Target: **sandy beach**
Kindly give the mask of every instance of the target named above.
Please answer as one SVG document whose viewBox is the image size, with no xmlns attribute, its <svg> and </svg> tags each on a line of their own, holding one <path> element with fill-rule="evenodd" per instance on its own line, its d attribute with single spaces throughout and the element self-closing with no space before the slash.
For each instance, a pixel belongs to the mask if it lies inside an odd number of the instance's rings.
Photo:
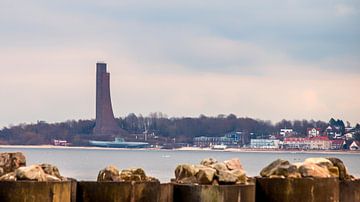
<svg viewBox="0 0 360 202">
<path fill-rule="evenodd" d="M 157 150 L 188 151 L 197 151 L 202 152 L 200 151 L 228 152 L 232 152 L 263 153 L 269 153 L 267 152 L 276 153 L 316 153 L 337 154 L 360 154 L 360 151 L 354 151 L 332 150 L 291 150 L 269 149 L 261 149 L 239 148 L 227 148 L 223 150 L 215 150 L 210 148 L 188 147 L 184 147 L 173 149 L 148 148 L 113 148 L 97 147 L 75 146 L 64 146 L 44 145 L 0 145 L 0 148 L 18 148 L 41 149 L 71 149 L 94 150 L 142 150 L 140 151 L 149 150 Z"/>
</svg>

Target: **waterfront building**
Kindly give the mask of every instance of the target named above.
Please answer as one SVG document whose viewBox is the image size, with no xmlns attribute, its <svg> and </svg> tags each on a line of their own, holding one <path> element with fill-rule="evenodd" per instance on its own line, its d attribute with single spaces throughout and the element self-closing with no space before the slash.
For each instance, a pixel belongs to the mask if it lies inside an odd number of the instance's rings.
<svg viewBox="0 0 360 202">
<path fill-rule="evenodd" d="M 309 142 L 306 141 L 307 138 L 297 138 L 291 137 L 293 138 L 284 138 L 283 144 L 283 148 L 286 149 L 298 149 L 305 150 L 310 148 Z"/>
<path fill-rule="evenodd" d="M 211 136 L 213 137 L 202 136 L 193 138 L 193 145 L 197 147 L 211 147 L 215 145 L 225 145 L 229 147 L 236 147 L 243 146 L 250 143 L 250 138 L 248 133 L 242 132 L 230 132 L 221 137 L 217 137 Z"/>
<path fill-rule="evenodd" d="M 321 129 L 319 128 L 308 128 L 307 131 L 307 135 L 309 138 L 314 137 L 320 136 L 320 133 Z"/>
<path fill-rule="evenodd" d="M 350 150 L 360 150 L 360 141 L 352 141 L 352 142 L 349 147 Z"/>
<path fill-rule="evenodd" d="M 324 133 L 324 135 L 328 136 L 329 138 L 336 139 L 340 139 L 342 138 L 342 134 L 339 127 L 337 127 L 329 125 L 325 130 Z"/>
<path fill-rule="evenodd" d="M 333 150 L 338 150 L 343 149 L 345 142 L 345 140 L 341 139 L 335 139 L 333 140 L 329 140 L 331 141 L 331 145 L 330 149 Z"/>
<path fill-rule="evenodd" d="M 307 138 L 307 142 L 308 141 L 310 146 L 309 149 L 314 150 L 327 150 L 331 148 L 331 142 L 328 137 L 324 136 L 316 136 L 318 137 Z"/>
<path fill-rule="evenodd" d="M 283 137 L 290 137 L 294 135 L 294 133 L 293 129 L 289 129 L 285 128 L 284 129 L 280 129 L 280 135 Z"/>
<path fill-rule="evenodd" d="M 331 142 L 328 137 L 324 136 L 317 136 L 319 137 L 301 138 L 285 138 L 283 142 L 283 148 L 285 149 L 289 149 L 312 150 L 326 150 L 331 148 Z"/>
<path fill-rule="evenodd" d="M 251 139 L 250 146 L 250 148 L 254 148 L 267 149 L 278 149 L 280 144 L 280 140 L 274 139 Z"/>
</svg>

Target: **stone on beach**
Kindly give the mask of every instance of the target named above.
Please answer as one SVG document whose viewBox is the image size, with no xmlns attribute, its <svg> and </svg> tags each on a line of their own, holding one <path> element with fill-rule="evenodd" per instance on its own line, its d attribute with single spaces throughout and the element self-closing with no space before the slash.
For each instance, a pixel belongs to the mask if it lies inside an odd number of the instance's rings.
<svg viewBox="0 0 360 202">
<path fill-rule="evenodd" d="M 224 161 L 225 164 L 229 170 L 233 170 L 238 169 L 243 170 L 243 168 L 241 164 L 239 159 L 238 158 L 234 158 L 229 160 Z"/>
<path fill-rule="evenodd" d="M 306 160 L 305 158 L 304 164 L 316 164 L 320 166 L 328 168 L 329 167 L 333 166 L 332 162 L 329 160 L 325 158 L 307 158 Z"/>
<path fill-rule="evenodd" d="M 130 169 L 125 169 L 120 172 L 120 180 L 129 181 L 146 181 L 147 179 L 146 175 L 144 170 L 140 168 L 134 168 Z"/>
<path fill-rule="evenodd" d="M 235 174 L 230 171 L 218 171 L 217 175 L 219 183 L 220 184 L 235 184 L 238 178 Z"/>
<path fill-rule="evenodd" d="M 328 169 L 318 165 L 319 164 L 311 163 L 306 163 L 299 167 L 299 171 L 303 178 L 304 177 L 309 177 L 322 178 L 326 178 L 331 177 L 330 173 L 329 173 Z"/>
<path fill-rule="evenodd" d="M 64 178 L 60 175 L 59 169 L 55 166 L 50 164 L 46 164 L 44 163 L 39 165 L 41 166 L 41 167 L 46 174 L 53 176 L 59 179 L 60 179 Z"/>
<path fill-rule="evenodd" d="M 351 179 L 351 177 L 348 173 L 346 166 L 344 164 L 340 159 L 332 157 L 328 157 L 330 158 L 326 158 L 330 161 L 331 161 L 334 166 L 338 168 L 339 176 L 339 178 L 340 180 Z"/>
<path fill-rule="evenodd" d="M 12 152 L 10 153 L 0 153 L 0 176 L 8 173 L 13 172 L 18 168 L 24 166 L 26 166 L 26 159 L 22 152 Z"/>
<path fill-rule="evenodd" d="M 119 171 L 115 166 L 111 165 L 109 165 L 104 169 L 100 170 L 97 179 L 97 181 L 114 181 L 118 180 L 118 179 L 120 175 Z"/>
<path fill-rule="evenodd" d="M 15 172 L 11 172 L 9 173 L 8 173 L 0 177 L 0 181 L 15 181 L 17 180 Z"/>
<path fill-rule="evenodd" d="M 157 179 L 153 177 L 147 176 L 146 175 L 145 171 L 141 168 L 135 168 L 125 169 L 121 171 L 118 170 L 118 168 L 112 165 L 110 165 L 105 168 L 99 171 L 99 172 L 97 180 L 99 182 L 103 181 L 107 181 L 124 182 L 124 181 L 131 182 L 135 181 L 138 182 L 158 181 Z"/>
<path fill-rule="evenodd" d="M 21 167 L 15 170 L 16 178 L 19 180 L 27 180 L 42 181 L 46 181 L 46 175 L 41 166 L 37 165 L 30 165 L 32 166 L 25 167 Z"/>
<path fill-rule="evenodd" d="M 210 184 L 214 185 L 229 184 L 236 184 L 247 183 L 247 178 L 244 171 L 239 159 L 236 158 L 224 161 L 225 162 L 219 162 L 212 158 L 207 158 L 201 161 L 200 165 L 194 165 L 186 164 L 178 165 L 175 170 L 175 182 L 179 183 L 188 184 Z"/>
<path fill-rule="evenodd" d="M 216 170 L 208 167 L 204 168 L 199 169 L 199 170 L 196 175 L 197 182 L 200 184 L 211 184 L 216 173 Z"/>
<path fill-rule="evenodd" d="M 200 163 L 200 165 L 209 166 L 210 166 L 218 162 L 216 159 L 210 158 L 205 158 L 207 159 L 203 159 Z"/>
<path fill-rule="evenodd" d="M 280 159 L 278 159 L 274 161 L 270 164 L 261 170 L 260 175 L 263 177 L 268 177 L 275 174 L 277 170 L 280 166 L 283 166 L 290 165 L 289 161 Z"/>
<path fill-rule="evenodd" d="M 214 163 L 216 164 L 212 164 L 210 167 L 216 170 L 218 171 L 216 172 L 223 171 L 227 171 L 228 169 L 226 165 L 224 164 L 226 163 Z"/>
<path fill-rule="evenodd" d="M 183 165 L 178 165 L 175 170 L 175 177 L 177 181 L 184 179 L 184 178 L 195 177 L 196 174 L 196 170 L 194 165 L 186 164 L 181 164 Z"/>
</svg>

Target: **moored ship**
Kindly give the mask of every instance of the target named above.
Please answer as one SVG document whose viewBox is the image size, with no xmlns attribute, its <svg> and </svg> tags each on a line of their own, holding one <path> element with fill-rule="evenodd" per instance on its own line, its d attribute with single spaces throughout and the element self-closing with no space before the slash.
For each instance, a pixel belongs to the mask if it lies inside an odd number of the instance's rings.
<svg viewBox="0 0 360 202">
<path fill-rule="evenodd" d="M 149 143 L 143 142 L 127 142 L 122 138 L 115 138 L 115 140 L 113 141 L 100 141 L 90 140 L 89 143 L 90 145 L 98 147 L 102 147 L 117 148 L 145 148 L 150 146 Z"/>
</svg>

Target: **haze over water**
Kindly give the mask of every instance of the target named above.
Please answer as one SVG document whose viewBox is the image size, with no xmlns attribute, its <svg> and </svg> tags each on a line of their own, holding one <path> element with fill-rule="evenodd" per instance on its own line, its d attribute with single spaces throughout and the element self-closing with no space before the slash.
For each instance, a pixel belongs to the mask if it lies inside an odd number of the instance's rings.
<svg viewBox="0 0 360 202">
<path fill-rule="evenodd" d="M 360 177 L 360 153 L 338 153 L 334 154 L 322 153 L 295 153 L 291 152 L 287 153 L 283 152 L 235 152 L 213 151 L 187 151 L 165 150 L 123 150 L 101 149 L 55 148 L 0 148 L 0 152 L 13 152 L 18 151 L 23 152 L 26 157 L 27 165 L 31 165 L 37 163 L 49 163 L 57 166 L 63 176 L 70 177 L 80 180 L 96 180 L 99 171 L 108 165 L 114 165 L 121 169 L 133 167 L 140 167 L 144 169 L 146 174 L 157 178 L 162 182 L 169 182 L 171 178 L 174 178 L 174 173 L 175 167 L 179 164 L 187 163 L 192 164 L 198 164 L 204 158 L 212 157 L 220 161 L 232 158 L 239 158 L 248 176 L 257 176 L 262 168 L 278 158 L 289 160 L 291 162 L 299 162 L 310 157 L 328 157 L 330 156 L 340 158 L 345 164 L 349 170 L 350 174 Z"/>
</svg>

